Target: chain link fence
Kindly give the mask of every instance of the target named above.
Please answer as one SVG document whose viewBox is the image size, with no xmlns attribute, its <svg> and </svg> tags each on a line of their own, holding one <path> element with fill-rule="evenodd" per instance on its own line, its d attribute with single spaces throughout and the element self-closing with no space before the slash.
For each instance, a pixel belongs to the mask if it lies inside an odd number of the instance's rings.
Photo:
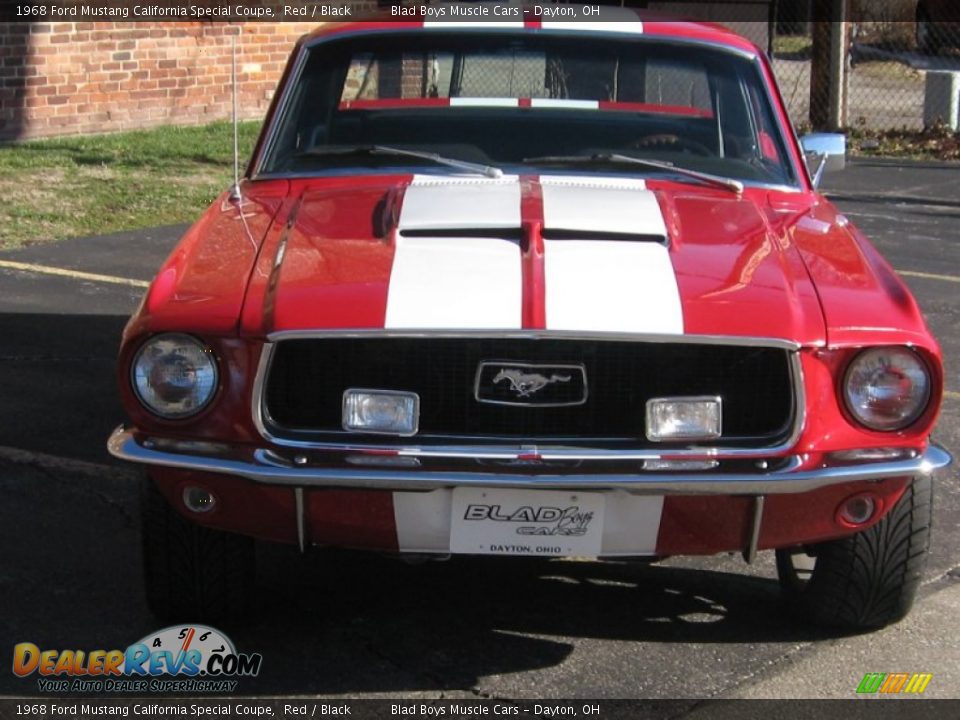
<svg viewBox="0 0 960 720">
<path fill-rule="evenodd" d="M 960 0 L 844 0 L 843 22 L 814 22 L 811 0 L 732 0 L 695 4 L 690 0 L 600 0 L 605 3 L 677 13 L 679 9 L 693 18 L 722 23 L 767 48 L 789 113 L 798 130 L 853 129 L 869 133 L 906 130 L 912 132 L 928 128 L 960 130 L 960 6 Z M 564 97 L 545 61 L 518 56 L 475 59 L 468 66 L 456 65 L 450 58 L 412 59 L 398 78 L 405 96 L 442 96 L 456 88 L 457 94 L 476 97 L 515 96 L 538 97 Z M 665 85 L 678 88 L 682 83 L 669 82 Z M 509 86 L 504 86 L 503 77 L 510 78 Z"/>
<path fill-rule="evenodd" d="M 957 130 L 957 96 L 960 92 L 960 23 L 880 19 L 860 10 L 858 19 L 839 25 L 845 34 L 842 69 L 831 77 L 817 76 L 818 68 L 831 65 L 829 38 L 819 43 L 815 40 L 816 26 L 810 22 L 775 22 L 772 49 L 773 66 L 793 122 L 800 129 L 822 129 L 832 97 L 839 106 L 835 116 L 840 126 L 875 131 L 900 130 L 918 130 L 944 123 Z M 827 33 L 839 32 L 837 27 L 828 27 Z"/>
</svg>

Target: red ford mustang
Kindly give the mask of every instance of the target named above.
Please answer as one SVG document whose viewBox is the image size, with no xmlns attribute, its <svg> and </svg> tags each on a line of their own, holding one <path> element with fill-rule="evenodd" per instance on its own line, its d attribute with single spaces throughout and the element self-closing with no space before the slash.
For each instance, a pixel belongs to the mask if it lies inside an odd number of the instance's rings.
<svg viewBox="0 0 960 720">
<path fill-rule="evenodd" d="M 437 557 L 464 554 L 661 558 L 668 555 L 773 550 L 788 605 L 813 622 L 850 629 L 883 626 L 908 612 L 920 579 L 931 519 L 931 473 L 951 459 L 929 440 L 944 385 L 940 353 L 909 290 L 863 235 L 814 189 L 826 155 L 806 165 L 766 60 L 753 44 L 717 26 L 630 17 L 616 22 L 362 23 L 326 27 L 297 43 L 243 181 L 199 218 L 161 269 L 124 334 L 118 379 L 130 421 L 108 440 L 113 455 L 147 466 L 143 529 L 148 598 L 155 613 L 179 620 L 243 615 L 252 594 L 253 539 Z M 839 139 L 819 137 L 804 146 L 828 148 Z"/>
</svg>

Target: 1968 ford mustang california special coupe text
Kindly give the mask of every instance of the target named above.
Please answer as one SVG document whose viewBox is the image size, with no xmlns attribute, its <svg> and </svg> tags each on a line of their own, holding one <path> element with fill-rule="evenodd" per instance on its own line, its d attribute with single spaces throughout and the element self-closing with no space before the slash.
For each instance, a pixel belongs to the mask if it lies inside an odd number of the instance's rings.
<svg viewBox="0 0 960 720">
<path fill-rule="evenodd" d="M 859 231 L 814 189 L 842 137 L 817 136 L 803 142 L 811 165 L 792 130 L 767 60 L 752 43 L 718 26 L 631 16 L 615 22 L 365 23 L 326 26 L 297 43 L 243 180 L 198 219 L 160 270 L 124 334 L 118 377 L 129 421 L 108 440 L 112 454 L 147 467 L 143 529 L 148 598 L 155 613 L 179 620 L 243 615 L 251 595 L 254 539 L 415 555 L 475 554 L 644 558 L 774 550 L 787 605 L 812 622 L 848 629 L 880 627 L 905 615 L 917 588 L 929 539 L 932 472 L 951 461 L 929 438 L 940 406 L 943 378 L 940 351 L 907 287 Z"/>
</svg>

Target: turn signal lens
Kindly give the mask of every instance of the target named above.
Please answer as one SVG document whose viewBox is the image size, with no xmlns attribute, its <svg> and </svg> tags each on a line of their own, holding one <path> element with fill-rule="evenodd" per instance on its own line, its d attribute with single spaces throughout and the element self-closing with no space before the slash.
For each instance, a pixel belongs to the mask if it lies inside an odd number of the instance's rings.
<svg viewBox="0 0 960 720">
<path fill-rule="evenodd" d="M 864 525 L 873 519 L 881 508 L 881 502 L 872 493 L 863 493 L 848 498 L 839 505 L 836 512 L 836 519 L 839 524 L 849 527 L 856 527 Z"/>
<path fill-rule="evenodd" d="M 856 420 L 868 428 L 881 431 L 896 431 L 907 427 L 918 419 L 926 409 L 930 396 L 930 378 L 926 365 L 913 351 L 903 347 L 888 347 L 866 350 L 857 356 L 847 370 L 844 383 L 844 398 L 848 409 Z"/>
<path fill-rule="evenodd" d="M 194 486 L 188 486 L 182 490 L 182 499 L 185 506 L 191 511 L 197 513 L 206 513 L 212 511 L 216 504 L 216 497 L 208 491 L 202 488 Z"/>
</svg>

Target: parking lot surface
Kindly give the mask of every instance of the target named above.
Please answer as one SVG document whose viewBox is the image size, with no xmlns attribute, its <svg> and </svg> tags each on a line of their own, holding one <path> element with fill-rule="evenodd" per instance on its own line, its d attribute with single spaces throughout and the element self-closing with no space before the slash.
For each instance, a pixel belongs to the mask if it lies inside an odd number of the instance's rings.
<svg viewBox="0 0 960 720">
<path fill-rule="evenodd" d="M 956 465 L 938 477 L 932 553 L 918 604 L 904 623 L 870 635 L 834 639 L 785 619 L 779 603 L 771 552 L 749 567 L 738 557 L 685 558 L 654 564 L 466 558 L 414 566 L 375 556 L 317 551 L 302 557 L 285 548 L 263 548 L 262 619 L 248 627 L 222 627 L 242 651 L 263 653 L 263 671 L 240 687 L 242 694 L 365 697 L 631 698 L 852 697 L 865 672 L 932 672 L 926 696 L 960 698 L 960 639 L 955 620 L 960 609 L 960 485 Z M 125 318 L 137 305 L 142 289 L 184 228 L 177 227 L 87 239 L 0 254 L 0 544 L 5 550 L 0 568 L 0 654 L 25 641 L 49 648 L 123 648 L 159 627 L 146 608 L 140 581 L 137 471 L 112 461 L 103 449 L 108 432 L 123 419 L 115 388 L 114 357 Z M 860 162 L 827 180 L 827 190 L 843 211 L 873 240 L 913 289 L 942 345 L 947 364 L 947 398 L 935 438 L 957 456 L 960 446 L 960 166 Z M 6 671 L 0 673 L 0 696 L 37 694 L 36 680 L 21 680 Z"/>
</svg>

